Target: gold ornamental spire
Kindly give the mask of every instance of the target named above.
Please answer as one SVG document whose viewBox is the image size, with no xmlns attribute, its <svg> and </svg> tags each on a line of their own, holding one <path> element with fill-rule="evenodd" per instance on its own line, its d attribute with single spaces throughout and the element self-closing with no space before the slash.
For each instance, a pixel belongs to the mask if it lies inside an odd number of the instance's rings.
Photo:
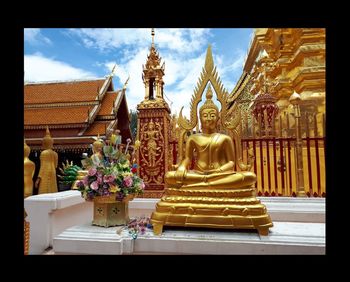
<svg viewBox="0 0 350 282">
<path fill-rule="evenodd" d="M 48 124 L 46 127 L 46 132 L 44 138 L 47 139 L 52 139 L 49 129 Z"/>
<path fill-rule="evenodd" d="M 155 47 L 154 42 L 154 38 L 155 34 L 154 29 L 153 27 L 151 32 L 152 40 L 152 47 L 154 48 Z"/>
</svg>

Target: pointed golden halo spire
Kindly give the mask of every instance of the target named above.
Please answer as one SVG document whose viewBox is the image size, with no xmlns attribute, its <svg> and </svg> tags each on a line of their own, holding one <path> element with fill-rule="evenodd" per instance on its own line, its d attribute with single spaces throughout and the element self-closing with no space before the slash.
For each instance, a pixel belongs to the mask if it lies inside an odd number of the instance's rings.
<svg viewBox="0 0 350 282">
<path fill-rule="evenodd" d="M 208 72 L 206 73 L 211 73 L 213 69 L 214 65 L 212 54 L 211 46 L 209 43 L 207 50 L 205 62 L 205 70 Z"/>
</svg>

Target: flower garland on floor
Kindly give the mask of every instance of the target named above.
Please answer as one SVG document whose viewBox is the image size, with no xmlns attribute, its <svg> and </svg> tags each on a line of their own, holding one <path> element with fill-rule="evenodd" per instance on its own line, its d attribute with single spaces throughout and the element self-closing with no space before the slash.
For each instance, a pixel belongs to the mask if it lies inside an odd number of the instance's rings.
<svg viewBox="0 0 350 282">
<path fill-rule="evenodd" d="M 147 231 L 151 231 L 152 229 L 152 224 L 150 223 L 150 219 L 149 217 L 141 216 L 142 217 L 137 217 L 130 219 L 129 224 L 122 229 L 128 229 L 128 234 L 131 235 L 132 239 L 135 240 L 136 240 L 139 235 L 145 235 Z M 116 231 L 120 234 L 122 230 L 118 230 L 120 231 Z"/>
</svg>

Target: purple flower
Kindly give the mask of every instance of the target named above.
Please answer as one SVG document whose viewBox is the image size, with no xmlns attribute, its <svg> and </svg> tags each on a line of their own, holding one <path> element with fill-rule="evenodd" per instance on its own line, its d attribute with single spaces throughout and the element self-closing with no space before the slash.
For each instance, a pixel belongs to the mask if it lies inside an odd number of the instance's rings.
<svg viewBox="0 0 350 282">
<path fill-rule="evenodd" d="M 84 186 L 84 182 L 85 181 L 81 180 L 77 182 L 77 187 L 82 188 L 84 188 L 85 184 Z"/>
<path fill-rule="evenodd" d="M 102 176 L 98 176 L 97 178 L 97 182 L 98 184 L 102 184 L 103 183 L 103 179 Z"/>
<path fill-rule="evenodd" d="M 120 201 L 123 200 L 124 196 L 121 192 L 118 192 L 116 196 L 116 200 Z"/>
</svg>

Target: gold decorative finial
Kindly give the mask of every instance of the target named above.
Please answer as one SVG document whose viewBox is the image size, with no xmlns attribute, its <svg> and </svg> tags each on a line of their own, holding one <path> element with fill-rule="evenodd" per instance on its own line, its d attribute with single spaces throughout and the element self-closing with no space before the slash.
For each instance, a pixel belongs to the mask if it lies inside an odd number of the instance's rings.
<svg viewBox="0 0 350 282">
<path fill-rule="evenodd" d="M 115 69 L 117 65 L 116 63 L 113 67 L 110 75 L 113 76 L 114 76 Z"/>
<path fill-rule="evenodd" d="M 206 94 L 206 98 L 207 100 L 212 99 L 213 95 L 210 84 L 208 87 L 208 89 Z"/>
<path fill-rule="evenodd" d="M 212 100 L 213 94 L 210 84 L 209 83 L 208 88 L 206 94 L 206 99 L 205 103 L 201 106 L 199 111 L 202 112 L 202 110 L 210 108 L 211 109 L 215 109 L 218 113 L 219 111 L 219 110 L 217 106 L 216 106 Z"/>
<path fill-rule="evenodd" d="M 154 29 L 153 27 L 151 32 L 152 38 L 152 47 L 154 47 L 154 38 L 155 34 Z"/>
<path fill-rule="evenodd" d="M 46 127 L 46 133 L 45 137 L 51 137 L 48 125 Z"/>
<path fill-rule="evenodd" d="M 128 81 L 129 81 L 130 77 L 130 74 L 124 84 L 123 89 L 126 89 Z"/>
</svg>

